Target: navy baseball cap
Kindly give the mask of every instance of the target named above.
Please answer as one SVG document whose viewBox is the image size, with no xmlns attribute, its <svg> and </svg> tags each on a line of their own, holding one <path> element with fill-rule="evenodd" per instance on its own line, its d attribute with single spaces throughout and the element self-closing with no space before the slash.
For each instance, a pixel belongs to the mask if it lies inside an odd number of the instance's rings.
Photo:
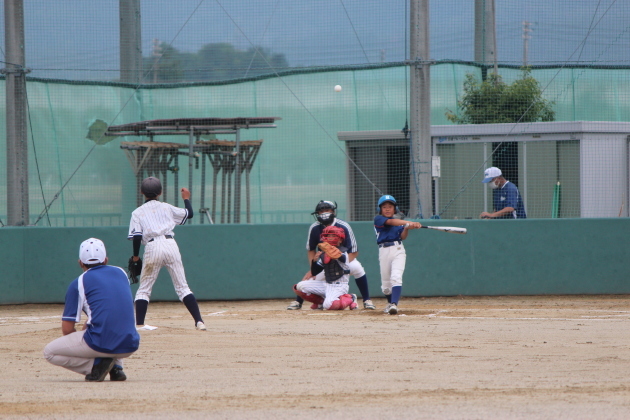
<svg viewBox="0 0 630 420">
<path fill-rule="evenodd" d="M 161 183 L 158 178 L 152 177 L 148 177 L 143 180 L 141 186 L 141 190 L 142 194 L 143 194 L 149 198 L 154 198 L 158 196 L 162 193 L 162 187 Z"/>
</svg>

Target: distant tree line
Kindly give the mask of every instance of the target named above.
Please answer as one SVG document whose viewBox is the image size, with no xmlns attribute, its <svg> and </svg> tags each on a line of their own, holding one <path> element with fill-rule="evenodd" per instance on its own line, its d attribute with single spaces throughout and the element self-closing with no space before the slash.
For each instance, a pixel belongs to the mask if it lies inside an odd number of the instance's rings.
<svg viewBox="0 0 630 420">
<path fill-rule="evenodd" d="M 166 43 L 161 43 L 155 47 L 152 57 L 143 57 L 143 73 L 145 77 L 145 82 L 150 83 L 205 82 L 226 80 L 270 74 L 289 67 L 284 54 L 272 53 L 263 47 L 252 47 L 244 51 L 236 49 L 231 43 L 213 43 L 204 45 L 197 53 L 189 53 L 181 52 Z"/>
</svg>

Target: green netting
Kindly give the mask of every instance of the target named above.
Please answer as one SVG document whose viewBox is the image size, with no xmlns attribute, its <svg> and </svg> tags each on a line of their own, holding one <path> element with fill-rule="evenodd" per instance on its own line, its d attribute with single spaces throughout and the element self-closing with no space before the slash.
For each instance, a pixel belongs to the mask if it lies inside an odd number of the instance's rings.
<svg viewBox="0 0 630 420">
<path fill-rule="evenodd" d="M 354 187 L 348 182 L 352 166 L 346 154 L 346 143 L 338 141 L 337 132 L 376 130 L 401 131 L 408 118 L 408 68 L 400 65 L 382 68 L 308 72 L 219 85 L 166 86 L 135 89 L 118 85 L 60 83 L 56 81 L 28 80 L 30 203 L 31 223 L 38 219 L 47 204 L 53 201 L 46 215 L 37 224 L 43 226 L 124 225 L 136 204 L 135 178 L 129 162 L 120 146 L 121 141 L 147 141 L 138 137 L 116 138 L 101 146 L 86 138 L 90 125 L 97 119 L 113 125 L 156 119 L 203 117 L 280 117 L 276 128 L 242 130 L 240 141 L 264 140 L 250 175 L 251 223 L 311 221 L 309 214 L 320 199 L 335 199 L 339 204 L 340 217 L 345 217 Z M 532 74 L 544 88 L 544 96 L 553 101 L 558 121 L 630 121 L 630 70 L 581 68 L 533 69 Z M 532 186 L 538 181 L 530 178 L 527 199 L 531 217 L 552 217 L 555 182 L 563 180 L 559 217 L 580 217 L 579 186 L 579 144 L 566 143 L 549 145 L 557 155 L 550 156 L 541 144 L 528 146 L 528 154 L 549 158 L 528 162 L 528 176 L 533 177 L 537 170 L 564 157 L 573 163 L 561 166 L 566 173 L 559 175 L 562 179 L 543 179 L 535 190 Z M 483 193 L 479 173 L 469 185 L 465 184 L 484 163 L 482 153 L 469 147 L 452 145 L 454 149 L 441 151 L 444 160 L 440 204 L 456 199 L 440 217 L 447 218 L 476 217 L 481 210 Z M 447 125 L 446 109 L 456 110 L 466 73 L 480 73 L 478 66 L 457 63 L 438 63 L 431 68 L 432 120 L 433 125 Z M 369 177 L 363 183 L 372 189 L 368 201 L 393 184 Z M 201 172 L 197 167 L 193 172 L 193 205 L 197 210 L 200 196 Z M 179 156 L 179 186 L 188 185 L 188 158 Z M 507 82 L 518 77 L 519 69 L 504 68 L 499 71 Z M 396 158 L 383 155 L 374 159 L 377 165 L 397 164 Z M 154 140 L 187 143 L 187 136 L 163 136 Z M 465 157 L 466 164 L 448 163 L 449 152 Z M 0 194 L 6 198 L 6 175 L 0 174 Z M 6 201 L 0 199 L 0 218 L 6 222 Z M 407 174 L 398 174 L 394 184 L 409 183 Z M 212 183 L 207 175 L 206 197 L 211 197 Z M 600 163 L 603 168 L 610 164 L 604 152 Z M 0 149 L 0 160 L 6 161 L 6 149 Z M 233 141 L 235 137 L 218 135 L 218 139 Z M 340 93 L 332 90 L 337 83 L 344 88 Z M 168 183 L 172 187 L 175 173 L 170 173 Z M 462 187 L 471 187 L 467 193 L 459 194 Z M 243 204 L 241 221 L 247 220 Z M 365 213 L 360 219 L 372 217 Z"/>
<path fill-rule="evenodd" d="M 122 143 L 152 140 L 136 136 L 99 141 L 96 127 L 159 119 L 191 118 L 278 117 L 277 128 L 241 130 L 239 141 L 263 140 L 259 153 L 243 179 L 240 221 L 256 223 L 309 221 L 314 205 L 323 198 L 338 201 L 340 216 L 352 220 L 372 219 L 375 201 L 382 192 L 396 195 L 406 213 L 420 209 L 413 217 L 476 218 L 492 206 L 491 193 L 479 182 L 485 167 L 496 165 L 521 192 L 530 218 L 628 216 L 630 182 L 627 137 L 630 101 L 630 8 L 619 0 L 574 0 L 511 2 L 463 0 L 420 2 L 405 0 L 374 1 L 346 0 L 234 0 L 229 2 L 188 0 L 105 0 L 97 2 L 10 0 L 0 12 L 0 22 L 12 22 L 0 34 L 5 72 L 23 64 L 27 69 L 28 123 L 18 141 L 28 141 L 28 186 L 20 185 L 20 195 L 28 194 L 30 221 L 40 226 L 125 225 L 137 201 L 137 179 Z M 191 186 L 194 208 L 217 206 L 214 221 L 228 223 L 233 218 L 235 184 L 226 183 L 229 165 L 214 173 L 205 157 L 193 158 L 191 172 L 184 148 L 168 164 L 166 199 L 176 204 L 175 186 Z M 410 70 L 418 61 L 431 64 L 431 123 L 436 131 L 430 156 L 415 156 L 410 146 L 420 133 L 401 131 L 419 119 L 409 111 L 413 89 Z M 495 128 L 502 134 L 488 137 L 482 130 L 455 125 L 482 113 L 484 124 L 496 119 L 513 125 Z M 7 196 L 7 177 L 14 174 L 8 165 L 0 174 L 0 221 L 7 222 L 7 212 L 20 197 Z M 429 28 L 429 57 L 411 49 L 415 29 Z M 470 75 L 491 95 L 471 104 Z M 418 185 L 431 185 L 431 203 L 412 202 L 416 195 L 428 199 Z M 530 66 L 536 92 L 531 96 L 522 66 Z M 157 136 L 154 141 L 188 143 L 187 136 Z M 421 2 L 430 8 L 425 17 L 411 13 Z M 14 26 L 24 34 L 24 42 L 11 43 Z M 25 54 L 25 63 L 12 63 L 16 50 Z M 23 24 L 11 11 L 23 5 Z M 0 149 L 1 161 L 13 162 L 6 149 Z M 4 126 L 12 127 L 4 108 L 0 118 Z M 215 138 L 234 143 L 236 136 L 225 134 Z M 547 119 L 557 122 L 544 128 L 535 122 Z M 0 83 L 0 95 L 5 96 L 6 83 Z M 572 121 L 598 122 L 575 126 Z M 144 167 L 140 176 L 156 168 Z M 349 139 L 340 142 L 339 132 Z M 608 181 L 599 181 L 604 171 Z"/>
</svg>

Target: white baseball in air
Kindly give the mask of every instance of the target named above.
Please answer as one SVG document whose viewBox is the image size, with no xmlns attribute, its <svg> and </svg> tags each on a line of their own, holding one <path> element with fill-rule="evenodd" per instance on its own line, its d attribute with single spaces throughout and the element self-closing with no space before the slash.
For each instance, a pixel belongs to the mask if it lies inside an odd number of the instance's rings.
<svg viewBox="0 0 630 420">
<path fill-rule="evenodd" d="M 342 88 L 340 85 L 337 85 L 334 87 L 334 91 L 339 92 L 343 89 Z"/>
</svg>

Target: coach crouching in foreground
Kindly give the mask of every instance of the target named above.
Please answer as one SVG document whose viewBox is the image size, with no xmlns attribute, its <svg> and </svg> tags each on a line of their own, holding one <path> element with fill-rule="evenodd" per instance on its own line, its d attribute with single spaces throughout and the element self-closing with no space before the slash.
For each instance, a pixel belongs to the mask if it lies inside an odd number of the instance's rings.
<svg viewBox="0 0 630 420">
<path fill-rule="evenodd" d="M 111 381 L 126 381 L 122 360 L 135 352 L 139 347 L 140 338 L 135 326 L 134 307 L 128 277 L 122 268 L 107 265 L 108 259 L 103 241 L 91 237 L 81 244 L 79 254 L 79 265 L 84 272 L 69 285 L 65 299 L 65 306 L 62 318 L 62 330 L 63 336 L 49 343 L 44 350 L 44 356 L 51 363 L 84 375 L 86 381 L 102 382 L 109 373 Z M 86 313 L 87 319 L 81 332 L 75 331 L 75 323 L 81 322 L 81 311 Z"/>
</svg>

